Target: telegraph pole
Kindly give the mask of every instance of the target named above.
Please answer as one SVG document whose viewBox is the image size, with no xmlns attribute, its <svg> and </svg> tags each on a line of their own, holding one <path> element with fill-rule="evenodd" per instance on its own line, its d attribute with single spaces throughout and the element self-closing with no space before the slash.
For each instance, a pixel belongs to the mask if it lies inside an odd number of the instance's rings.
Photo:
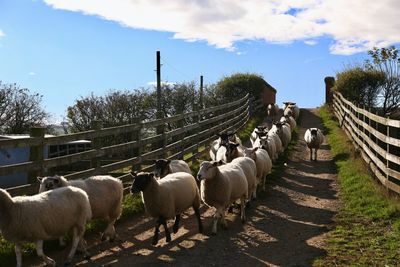
<svg viewBox="0 0 400 267">
<path fill-rule="evenodd" d="M 161 119 L 162 118 L 161 103 L 162 99 L 161 94 L 161 72 L 160 55 L 160 51 L 157 51 L 156 54 L 156 64 L 157 82 L 157 119 Z"/>
<path fill-rule="evenodd" d="M 203 75 L 201 75 L 200 78 L 200 83 L 199 98 L 199 109 L 203 109 Z"/>
</svg>

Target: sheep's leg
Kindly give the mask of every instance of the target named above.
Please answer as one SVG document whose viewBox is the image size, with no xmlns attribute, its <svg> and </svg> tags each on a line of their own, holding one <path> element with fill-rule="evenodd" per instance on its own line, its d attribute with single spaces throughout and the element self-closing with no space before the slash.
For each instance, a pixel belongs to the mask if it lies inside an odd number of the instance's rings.
<svg viewBox="0 0 400 267">
<path fill-rule="evenodd" d="M 158 236 L 159 232 L 159 228 L 161 224 L 161 217 L 157 219 L 156 222 L 154 234 L 152 244 L 155 245 L 158 243 L 159 238 Z"/>
<path fill-rule="evenodd" d="M 245 211 L 245 197 L 243 197 L 240 199 L 241 203 L 241 220 L 243 224 L 246 220 Z"/>
<path fill-rule="evenodd" d="M 219 209 L 216 209 L 216 210 L 213 217 L 212 232 L 212 234 L 215 234 L 213 235 L 217 234 L 217 225 L 220 218 L 220 214 Z"/>
<path fill-rule="evenodd" d="M 65 247 L 66 245 L 66 241 L 65 243 L 64 237 L 60 237 L 59 240 L 59 244 L 61 247 Z"/>
<path fill-rule="evenodd" d="M 115 240 L 116 234 L 116 233 L 114 225 L 116 220 L 117 219 L 114 219 L 108 223 L 107 227 L 101 237 L 102 242 L 103 241 L 105 241 L 109 240 L 110 242 Z"/>
<path fill-rule="evenodd" d="M 225 211 L 226 210 L 222 209 L 220 211 L 221 224 L 224 229 L 225 229 L 229 228 L 227 227 L 227 223 L 225 217 Z"/>
<path fill-rule="evenodd" d="M 85 258 L 85 259 L 89 260 L 90 258 L 90 256 L 86 249 L 87 245 L 87 244 L 83 237 L 81 237 L 78 245 L 78 251 L 83 253 Z"/>
<path fill-rule="evenodd" d="M 165 233 L 166 237 L 166 242 L 170 242 L 171 240 L 171 236 L 168 228 L 167 223 L 165 219 L 166 218 L 160 217 L 162 221 L 161 221 L 164 228 Z"/>
<path fill-rule="evenodd" d="M 317 161 L 317 150 L 319 149 L 315 148 L 314 150 L 315 154 L 314 156 L 314 160 Z"/>
<path fill-rule="evenodd" d="M 310 161 L 314 160 L 312 158 L 312 156 L 313 152 L 311 147 L 310 150 Z"/>
<path fill-rule="evenodd" d="M 56 264 L 54 260 L 44 254 L 43 249 L 43 240 L 40 240 L 36 242 L 36 247 L 37 255 L 44 260 L 47 264 L 52 266 L 56 266 Z"/>
<path fill-rule="evenodd" d="M 21 244 L 16 243 L 15 246 L 16 262 L 17 262 L 16 266 L 19 267 L 23 266 L 22 265 L 22 257 Z"/>
<path fill-rule="evenodd" d="M 265 173 L 262 177 L 263 185 L 263 191 L 267 190 L 266 189 L 266 175 Z"/>
<path fill-rule="evenodd" d="M 74 227 L 72 232 L 73 232 L 72 244 L 70 252 L 64 265 L 70 265 L 73 257 L 75 253 L 81 238 L 82 238 L 83 234 L 83 233 L 78 234 L 78 229 L 75 227 Z"/>
<path fill-rule="evenodd" d="M 180 215 L 181 214 L 177 214 L 175 218 L 175 221 L 173 227 L 173 232 L 176 233 L 177 233 L 179 229 L 179 225 L 180 219 L 181 218 Z"/>
<path fill-rule="evenodd" d="M 200 215 L 200 212 L 199 207 L 193 206 L 198 223 L 199 232 L 202 233 L 203 233 L 203 227 Z"/>
</svg>

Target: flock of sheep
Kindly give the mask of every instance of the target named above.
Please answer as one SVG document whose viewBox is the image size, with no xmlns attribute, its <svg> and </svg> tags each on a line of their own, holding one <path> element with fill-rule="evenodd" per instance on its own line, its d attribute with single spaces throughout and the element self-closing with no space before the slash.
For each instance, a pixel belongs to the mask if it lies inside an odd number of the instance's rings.
<svg viewBox="0 0 400 267">
<path fill-rule="evenodd" d="M 235 133 L 221 133 L 212 144 L 209 152 L 211 161 L 202 161 L 196 178 L 200 183 L 200 189 L 187 163 L 181 160 L 156 160 L 154 173 L 142 172 L 131 172 L 133 180 L 130 193 L 142 192 L 142 199 L 147 213 L 156 219 L 153 241 L 153 246 L 158 243 L 159 226 L 163 225 L 167 242 L 172 241 L 166 220 L 175 218 L 173 229 L 174 234 L 178 231 L 181 213 L 192 207 L 197 219 L 199 232 L 204 231 L 200 214 L 200 202 L 215 210 L 211 232 L 217 234 L 218 221 L 226 229 L 225 211 L 240 199 L 240 217 L 243 223 L 246 219 L 245 208 L 249 202 L 256 198 L 257 187 L 261 186 L 265 191 L 265 178 L 271 172 L 272 164 L 290 143 L 292 132 L 296 126 L 299 110 L 295 103 L 285 102 L 284 113 L 278 122 L 274 122 L 270 130 L 266 125 L 256 127 L 250 137 L 252 148 L 245 147 Z M 37 255 L 50 265 L 55 266 L 55 261 L 43 253 L 43 240 L 60 238 L 60 244 L 65 244 L 63 238 L 67 233 L 72 234 L 72 247 L 65 263 L 69 265 L 77 249 L 81 250 L 87 258 L 86 243 L 83 238 L 86 223 L 93 219 L 103 219 L 107 224 L 101 240 L 113 240 L 116 236 L 114 224 L 121 214 L 122 210 L 123 187 L 121 181 L 108 175 L 94 176 L 84 180 L 67 181 L 63 176 L 50 176 L 38 179 L 40 183 L 39 195 L 11 197 L 7 191 L 0 189 L 0 231 L 5 239 L 15 244 L 17 267 L 22 266 L 22 257 L 21 246 L 23 242 L 32 242 L 36 244 Z M 322 132 L 316 128 L 307 129 L 304 138 L 310 150 L 310 160 L 312 160 L 312 149 L 316 149 L 313 156 L 316 161 L 317 150 L 323 141 Z M 279 108 L 276 104 L 268 105 L 268 116 L 275 119 L 278 114 Z"/>
</svg>

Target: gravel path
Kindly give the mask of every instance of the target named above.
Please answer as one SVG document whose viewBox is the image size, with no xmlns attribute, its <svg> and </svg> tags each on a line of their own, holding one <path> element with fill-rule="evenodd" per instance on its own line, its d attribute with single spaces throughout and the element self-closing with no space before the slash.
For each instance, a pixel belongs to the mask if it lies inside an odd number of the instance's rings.
<svg viewBox="0 0 400 267">
<path fill-rule="evenodd" d="M 309 152 L 303 140 L 305 130 L 310 127 L 322 127 L 317 111 L 313 109 L 303 109 L 299 125 L 299 140 L 282 176 L 267 188 L 266 194 L 253 202 L 247 214 L 248 222 L 241 224 L 237 214 L 231 214 L 227 216 L 229 229 L 225 230 L 219 230 L 217 236 L 210 236 L 211 211 L 203 207 L 202 211 L 205 234 L 197 234 L 197 224 L 192 212 L 188 212 L 181 222 L 181 228 L 178 233 L 172 235 L 172 241 L 167 245 L 161 228 L 161 239 L 157 247 L 151 246 L 151 239 L 153 232 L 153 221 L 144 214 L 118 225 L 118 240 L 111 243 L 98 243 L 98 236 L 89 238 L 89 251 L 92 256 L 90 261 L 82 261 L 76 262 L 76 266 L 162 266 L 166 265 L 185 266 L 310 266 L 313 260 L 325 255 L 324 244 L 324 238 L 326 234 L 333 226 L 333 218 L 339 206 L 335 167 L 331 155 L 329 145 L 325 143 L 318 154 L 318 162 L 309 162 Z M 25 266 L 44 266 L 42 262 L 35 257 L 31 259 L 24 259 Z M 51 254 L 60 264 L 66 256 L 68 249 L 58 252 Z"/>
</svg>

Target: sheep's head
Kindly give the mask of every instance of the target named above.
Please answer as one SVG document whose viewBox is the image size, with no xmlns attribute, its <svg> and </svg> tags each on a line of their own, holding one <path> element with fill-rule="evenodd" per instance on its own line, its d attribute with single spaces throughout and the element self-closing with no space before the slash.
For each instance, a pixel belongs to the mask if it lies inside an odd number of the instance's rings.
<svg viewBox="0 0 400 267">
<path fill-rule="evenodd" d="M 220 132 L 222 133 L 218 133 L 217 135 L 220 139 L 220 145 L 226 145 L 229 141 L 229 134 L 225 132 Z"/>
<path fill-rule="evenodd" d="M 202 181 L 200 180 L 213 179 L 216 175 L 218 165 L 219 166 L 225 163 L 221 160 L 219 161 L 203 161 L 200 166 L 199 169 L 197 176 L 197 180 Z"/>
<path fill-rule="evenodd" d="M 248 157 L 254 160 L 255 160 L 256 156 L 256 152 L 258 149 L 258 147 L 254 148 L 245 148 L 244 153 L 246 158 L 247 157 Z"/>
<path fill-rule="evenodd" d="M 278 134 L 281 132 L 282 128 L 282 126 L 283 124 L 279 122 L 274 122 L 273 125 L 274 125 L 273 128 L 275 133 Z"/>
<path fill-rule="evenodd" d="M 267 150 L 268 146 L 268 140 L 267 136 L 264 136 L 260 138 L 260 145 L 259 147 L 265 150 Z"/>
<path fill-rule="evenodd" d="M 62 186 L 62 181 L 61 183 L 62 176 L 54 175 L 56 176 L 41 177 L 37 177 L 38 181 L 40 182 L 39 193 L 50 190 L 58 188 Z"/>
<path fill-rule="evenodd" d="M 167 159 L 157 159 L 155 162 L 155 168 L 154 173 L 155 177 L 163 178 L 164 177 L 169 174 L 169 165 L 171 161 Z"/>
<path fill-rule="evenodd" d="M 310 128 L 311 140 L 312 141 L 318 140 L 317 139 L 318 133 L 318 129 L 316 128 Z"/>
<path fill-rule="evenodd" d="M 146 188 L 152 180 L 154 178 L 154 174 L 153 173 L 145 172 L 138 172 L 140 173 L 134 172 L 132 172 L 130 173 L 133 178 L 132 187 L 131 185 L 131 190 L 130 190 L 132 194 L 137 193 L 146 189 Z"/>
<path fill-rule="evenodd" d="M 228 141 L 232 142 L 236 142 L 236 132 L 229 132 L 227 133 L 228 137 Z"/>
<path fill-rule="evenodd" d="M 234 158 L 238 157 L 238 146 L 241 144 L 230 142 L 229 143 L 227 147 L 226 154 L 226 156 L 225 154 L 227 162 L 231 162 Z"/>
</svg>

